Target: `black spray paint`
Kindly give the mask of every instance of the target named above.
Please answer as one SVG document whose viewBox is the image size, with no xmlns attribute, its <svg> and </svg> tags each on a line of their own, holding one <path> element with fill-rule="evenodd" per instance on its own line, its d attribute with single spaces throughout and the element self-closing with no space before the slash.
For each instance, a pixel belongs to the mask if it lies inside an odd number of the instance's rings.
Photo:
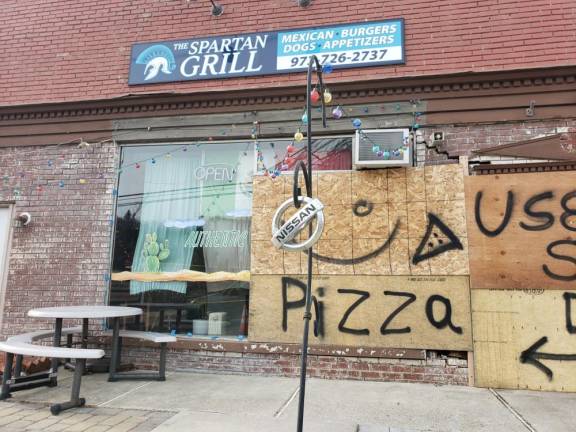
<svg viewBox="0 0 576 432">
<path fill-rule="evenodd" d="M 417 297 L 412 293 L 404 292 L 384 291 L 384 295 L 396 296 L 403 297 L 407 297 L 407 300 L 403 303 L 395 310 L 390 314 L 388 318 L 384 321 L 380 329 L 380 333 L 383 335 L 390 334 L 397 334 L 410 333 L 412 329 L 408 326 L 403 328 L 395 329 L 388 329 L 387 327 L 395 317 L 412 303 L 415 302 Z"/>
<path fill-rule="evenodd" d="M 423 238 L 418 246 L 412 259 L 412 263 L 415 265 L 419 263 L 451 250 L 463 250 L 463 246 L 461 242 L 452 230 L 445 225 L 437 216 L 432 213 L 428 213 L 428 224 Z M 441 245 L 425 253 L 422 253 L 427 244 L 430 242 L 433 231 L 436 228 L 450 240 L 446 243 L 441 243 Z M 439 236 L 434 232 L 435 237 Z"/>
<path fill-rule="evenodd" d="M 353 294 L 358 295 L 361 297 L 353 303 L 345 312 L 343 316 L 338 325 L 338 330 L 343 333 L 358 335 L 369 335 L 369 329 L 353 329 L 346 327 L 346 323 L 349 317 L 354 310 L 362 303 L 370 297 L 370 293 L 365 291 L 350 289 L 337 289 L 338 293 L 347 294 Z"/>
</svg>

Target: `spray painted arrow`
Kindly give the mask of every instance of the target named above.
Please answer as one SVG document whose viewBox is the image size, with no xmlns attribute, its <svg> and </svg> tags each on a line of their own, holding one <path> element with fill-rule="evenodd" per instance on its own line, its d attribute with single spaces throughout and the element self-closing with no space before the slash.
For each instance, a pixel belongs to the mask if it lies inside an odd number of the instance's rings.
<svg viewBox="0 0 576 432">
<path fill-rule="evenodd" d="M 576 360 L 576 354 L 555 354 L 540 352 L 537 351 L 548 342 L 548 337 L 542 337 L 526 350 L 521 353 L 519 362 L 531 364 L 547 375 L 549 381 L 553 380 L 553 371 L 539 361 L 541 359 L 567 361 L 572 361 Z"/>
</svg>

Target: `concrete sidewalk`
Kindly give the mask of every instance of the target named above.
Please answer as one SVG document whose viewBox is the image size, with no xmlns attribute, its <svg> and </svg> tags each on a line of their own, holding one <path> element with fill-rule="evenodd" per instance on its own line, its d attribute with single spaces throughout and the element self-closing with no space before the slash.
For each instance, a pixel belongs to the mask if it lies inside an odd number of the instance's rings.
<svg viewBox="0 0 576 432">
<path fill-rule="evenodd" d="M 12 400 L 0 403 L 0 431 L 21 431 L 112 432 L 133 431 L 176 432 L 187 431 L 220 432 L 293 432 L 296 424 L 298 401 L 298 379 L 221 375 L 180 372 L 170 374 L 166 382 L 124 382 L 108 383 L 105 375 L 86 376 L 81 393 L 87 400 L 88 407 L 69 411 L 56 417 L 50 415 L 45 403 L 63 401 L 69 397 L 70 375 L 63 375 L 57 388 L 41 388 L 15 393 Z M 383 432 L 444 431 L 567 432 L 576 430 L 576 394 L 492 390 L 465 387 L 309 379 L 307 387 L 305 421 L 305 432 Z"/>
</svg>

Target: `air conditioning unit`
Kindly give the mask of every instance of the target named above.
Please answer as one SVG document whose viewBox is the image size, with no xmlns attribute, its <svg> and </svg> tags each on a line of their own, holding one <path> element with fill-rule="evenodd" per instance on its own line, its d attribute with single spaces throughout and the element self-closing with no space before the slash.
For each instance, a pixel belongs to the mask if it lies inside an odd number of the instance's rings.
<svg viewBox="0 0 576 432">
<path fill-rule="evenodd" d="M 413 151 L 409 129 L 389 129 L 357 130 L 354 142 L 353 156 L 354 160 L 353 164 L 355 169 L 413 166 Z"/>
</svg>

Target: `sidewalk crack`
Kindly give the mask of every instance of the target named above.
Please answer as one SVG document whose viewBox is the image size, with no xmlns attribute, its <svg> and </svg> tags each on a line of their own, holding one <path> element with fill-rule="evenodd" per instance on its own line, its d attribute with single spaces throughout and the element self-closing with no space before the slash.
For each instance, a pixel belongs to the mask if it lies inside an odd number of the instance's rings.
<svg viewBox="0 0 576 432">
<path fill-rule="evenodd" d="M 511 406 L 505 399 L 505 398 L 492 388 L 489 388 L 489 390 L 504 407 L 514 415 L 523 425 L 528 430 L 532 432 L 537 432 L 535 428 L 526 420 L 524 419 L 522 415 Z"/>
<path fill-rule="evenodd" d="M 289 405 L 295 398 L 298 394 L 300 389 L 299 385 L 288 399 L 284 402 L 278 410 L 274 413 L 273 417 L 275 418 L 279 418 L 287 408 Z"/>
</svg>

